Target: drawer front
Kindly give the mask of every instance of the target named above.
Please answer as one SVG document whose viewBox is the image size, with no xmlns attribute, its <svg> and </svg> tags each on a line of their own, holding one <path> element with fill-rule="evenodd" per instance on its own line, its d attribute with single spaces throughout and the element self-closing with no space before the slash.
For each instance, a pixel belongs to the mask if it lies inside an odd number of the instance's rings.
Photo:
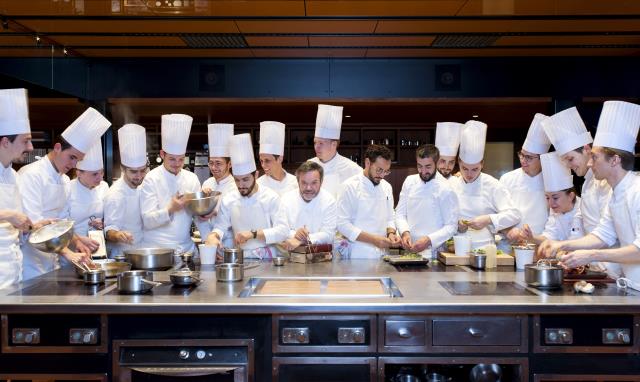
<svg viewBox="0 0 640 382">
<path fill-rule="evenodd" d="M 426 333 L 425 320 L 419 320 L 411 321 L 405 320 L 387 320 L 385 323 L 385 335 L 384 344 L 387 346 L 425 346 Z"/>
<path fill-rule="evenodd" d="M 522 323 L 520 318 L 499 317 L 501 318 L 481 318 L 477 319 L 463 318 L 445 318 L 433 320 L 433 346 L 517 346 L 521 345 L 522 332 L 521 334 Z"/>
</svg>

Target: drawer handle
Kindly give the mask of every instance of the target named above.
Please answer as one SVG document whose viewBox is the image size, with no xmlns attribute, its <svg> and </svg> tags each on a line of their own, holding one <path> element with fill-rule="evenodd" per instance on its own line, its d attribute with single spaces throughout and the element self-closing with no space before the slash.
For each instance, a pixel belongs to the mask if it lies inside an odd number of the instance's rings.
<svg viewBox="0 0 640 382">
<path fill-rule="evenodd" d="M 409 338 L 411 337 L 411 333 L 408 328 L 402 327 L 398 329 L 397 333 L 399 337 L 404 338 Z"/>
<path fill-rule="evenodd" d="M 471 327 L 468 329 L 468 333 L 473 337 L 479 338 L 484 337 L 484 332 L 483 334 L 482 330 Z"/>
</svg>

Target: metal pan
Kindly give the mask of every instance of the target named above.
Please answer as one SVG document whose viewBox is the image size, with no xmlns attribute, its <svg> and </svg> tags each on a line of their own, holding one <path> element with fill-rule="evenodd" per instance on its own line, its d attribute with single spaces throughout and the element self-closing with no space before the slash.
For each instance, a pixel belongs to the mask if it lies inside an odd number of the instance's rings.
<svg viewBox="0 0 640 382">
<path fill-rule="evenodd" d="M 169 276 L 171 281 L 174 286 L 192 286 L 196 285 L 200 282 L 203 281 L 200 277 L 200 273 L 196 272 L 186 269 L 176 271 L 172 272 Z"/>
<path fill-rule="evenodd" d="M 129 263 L 131 263 L 133 269 L 148 270 L 167 270 L 173 266 L 173 262 L 174 250 L 169 248 L 141 248 L 137 249 L 124 250 L 123 252 Z"/>
<path fill-rule="evenodd" d="M 155 286 L 163 285 L 162 283 L 154 282 L 153 279 L 153 272 L 138 270 L 136 271 L 127 271 L 118 275 L 117 285 L 119 293 L 128 294 L 139 294 L 148 292 Z"/>
</svg>

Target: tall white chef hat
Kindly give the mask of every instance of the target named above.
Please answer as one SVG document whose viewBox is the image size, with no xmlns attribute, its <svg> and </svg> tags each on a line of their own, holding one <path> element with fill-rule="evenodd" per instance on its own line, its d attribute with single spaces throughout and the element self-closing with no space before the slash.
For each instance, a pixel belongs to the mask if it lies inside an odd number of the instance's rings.
<svg viewBox="0 0 640 382">
<path fill-rule="evenodd" d="M 576 108 L 572 107 L 551 116 L 541 121 L 541 123 L 548 138 L 555 148 L 556 152 L 561 156 L 572 150 L 576 149 L 593 142 L 591 135 L 588 131 Z"/>
<path fill-rule="evenodd" d="M 119 150 L 122 165 L 132 168 L 138 168 L 147 165 L 146 134 L 145 128 L 136 124 L 127 124 L 118 130 Z"/>
<path fill-rule="evenodd" d="M 336 106 L 319 104 L 317 113 L 315 133 L 315 137 L 329 139 L 339 140 L 340 138 L 341 127 L 343 110 L 343 106 Z"/>
<path fill-rule="evenodd" d="M 485 143 L 486 139 L 487 125 L 479 121 L 471 120 L 466 122 L 461 132 L 460 145 L 460 152 L 459 156 L 462 161 L 468 164 L 475 164 L 481 162 L 484 156 Z"/>
<path fill-rule="evenodd" d="M 264 154 L 283 155 L 284 151 L 285 131 L 285 124 L 273 121 L 264 121 L 260 123 L 260 142 L 259 153 Z"/>
<path fill-rule="evenodd" d="M 208 124 L 208 135 L 209 157 L 230 157 L 229 142 L 234 132 L 234 124 L 229 124 L 217 123 L 215 124 Z"/>
<path fill-rule="evenodd" d="M 543 154 L 548 152 L 551 143 L 544 130 L 541 124 L 542 120 L 548 118 L 547 116 L 539 113 L 536 113 L 531 123 L 522 147 L 525 151 L 536 154 Z"/>
<path fill-rule="evenodd" d="M 546 192 L 556 192 L 568 189 L 574 186 L 571 171 L 562 161 L 556 151 L 544 154 L 540 156 L 544 186 Z"/>
<path fill-rule="evenodd" d="M 23 134 L 27 134 L 31 133 L 28 111 L 27 89 L 2 89 L 0 92 L 0 136 Z"/>
<path fill-rule="evenodd" d="M 460 142 L 461 131 L 464 125 L 464 124 L 453 122 L 437 122 L 436 129 L 435 146 L 439 149 L 440 155 L 449 156 L 455 156 L 457 155 Z"/>
<path fill-rule="evenodd" d="M 101 139 L 97 139 L 85 154 L 84 158 L 80 161 L 78 161 L 76 166 L 78 170 L 91 171 L 96 171 L 100 170 L 104 168 L 103 160 L 102 151 Z"/>
<path fill-rule="evenodd" d="M 65 129 L 61 135 L 68 143 L 81 152 L 86 154 L 93 144 L 101 137 L 111 124 L 103 115 L 93 108 L 90 107 L 82 114 L 70 125 Z"/>
<path fill-rule="evenodd" d="M 162 150 L 173 155 L 185 155 L 186 150 L 193 118 L 190 116 L 183 114 L 169 114 L 161 116 L 161 128 Z"/>
<path fill-rule="evenodd" d="M 242 175 L 246 175 L 256 171 L 256 167 L 250 133 L 245 133 L 232 136 L 230 140 L 229 146 L 231 157 L 232 171 L 234 176 Z"/>
<path fill-rule="evenodd" d="M 640 106 L 632 103 L 620 101 L 606 101 L 603 106 L 593 143 L 594 146 L 598 146 L 612 148 L 626 151 L 631 153 L 635 153 L 635 146 L 640 125 Z"/>
</svg>

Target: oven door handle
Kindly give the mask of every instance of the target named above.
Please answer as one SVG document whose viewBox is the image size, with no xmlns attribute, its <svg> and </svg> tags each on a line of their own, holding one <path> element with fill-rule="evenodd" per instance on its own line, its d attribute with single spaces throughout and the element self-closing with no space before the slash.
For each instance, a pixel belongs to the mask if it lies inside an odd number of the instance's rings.
<svg viewBox="0 0 640 382">
<path fill-rule="evenodd" d="M 243 368 L 242 366 L 230 366 L 226 367 L 128 367 L 132 370 L 142 373 L 161 376 L 185 377 L 204 376 L 231 372 Z"/>
</svg>

